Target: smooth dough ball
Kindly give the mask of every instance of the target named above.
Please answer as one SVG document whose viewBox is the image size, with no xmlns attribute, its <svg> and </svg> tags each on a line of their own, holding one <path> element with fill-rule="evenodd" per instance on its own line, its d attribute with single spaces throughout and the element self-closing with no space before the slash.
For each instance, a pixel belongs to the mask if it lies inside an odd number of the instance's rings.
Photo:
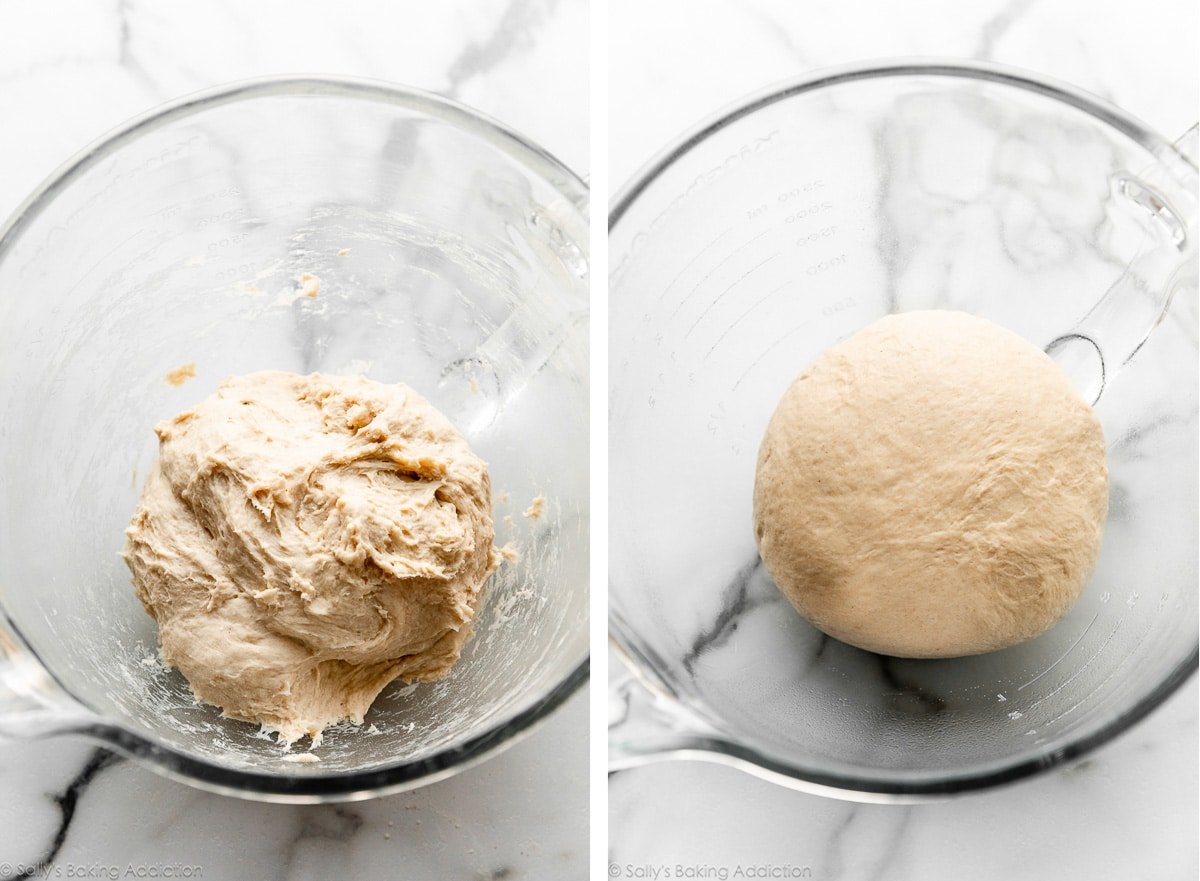
<svg viewBox="0 0 1200 881">
<path fill-rule="evenodd" d="M 828 635 L 864 649 L 896 657 L 937 658 L 977 654 L 1011 646 L 1044 633 L 1076 603 L 1099 551 L 1109 498 L 1104 439 L 1097 416 L 1051 359 L 1023 338 L 983 319 L 957 312 L 921 311 L 885 316 L 823 354 L 792 383 L 774 412 L 759 450 L 754 495 L 754 527 L 763 563 L 781 590 L 803 616 Z"/>
<path fill-rule="evenodd" d="M 480 602 L 482 586 L 496 565 L 488 469 L 444 416 L 411 389 L 354 376 L 300 375 L 272 371 L 231 378 L 202 403 L 157 426 L 161 452 L 127 532 L 124 553 L 138 597 L 158 625 L 164 659 L 183 673 L 198 698 L 222 708 L 229 717 L 265 724 L 289 742 L 307 733 L 318 742 L 322 729 L 345 719 L 358 723 L 381 690 L 393 680 L 426 681 L 444 677 L 459 657 Z"/>
</svg>

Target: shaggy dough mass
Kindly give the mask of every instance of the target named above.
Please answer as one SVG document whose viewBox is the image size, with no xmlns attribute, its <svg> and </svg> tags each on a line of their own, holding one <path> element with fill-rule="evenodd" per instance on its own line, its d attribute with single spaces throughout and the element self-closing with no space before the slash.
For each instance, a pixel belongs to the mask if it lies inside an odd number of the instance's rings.
<svg viewBox="0 0 1200 881">
<path fill-rule="evenodd" d="M 881 654 L 919 658 L 953 657 L 1000 649 L 1034 637 L 1051 627 L 1077 600 L 1098 554 L 1109 500 L 1104 440 L 1097 416 L 1054 363 L 1028 341 L 985 320 L 957 312 L 925 311 L 886 316 L 823 354 L 793 382 L 773 414 L 759 452 L 754 495 L 754 526 L 763 563 L 779 587 L 801 614 L 834 638 Z"/>
<path fill-rule="evenodd" d="M 198 698 L 222 708 L 227 716 L 264 724 L 288 743 L 306 734 L 318 740 L 324 727 L 346 719 L 358 723 L 381 690 L 392 680 L 427 681 L 443 677 L 458 659 L 480 602 L 482 586 L 496 565 L 488 469 L 444 416 L 411 389 L 354 376 L 300 375 L 270 371 L 232 378 L 198 406 L 156 426 L 161 455 L 145 486 L 122 550 L 140 600 L 158 624 L 164 659 L 183 673 Z"/>
</svg>

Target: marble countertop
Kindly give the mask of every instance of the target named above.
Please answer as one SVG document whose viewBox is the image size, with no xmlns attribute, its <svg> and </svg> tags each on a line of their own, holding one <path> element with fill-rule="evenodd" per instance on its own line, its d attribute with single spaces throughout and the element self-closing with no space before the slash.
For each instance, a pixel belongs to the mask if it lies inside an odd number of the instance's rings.
<svg viewBox="0 0 1200 881">
<path fill-rule="evenodd" d="M 584 0 L 451 0 L 422 8 L 376 0 L 343 4 L 297 0 L 255 3 L 153 4 L 141 0 L 25 2 L 0 2 L 0 116 L 7 121 L 0 139 L 0 215 L 6 215 L 62 161 L 113 126 L 170 98 L 243 77 L 289 73 L 328 73 L 391 80 L 448 95 L 503 120 L 583 174 L 588 171 L 587 4 Z M 585 877 L 588 856 L 587 703 L 586 688 L 514 748 L 449 780 L 413 792 L 352 805 L 286 806 L 251 803 L 195 791 L 81 741 L 0 742 L 0 879 L 15 877 L 23 866 L 39 877 L 159 877 L 165 873 L 208 880 L 363 878 L 559 879 Z"/>
<path fill-rule="evenodd" d="M 686 0 L 614 0 L 610 6 L 609 125 L 613 135 L 609 147 L 610 184 L 615 191 L 660 149 L 686 129 L 740 97 L 768 85 L 822 67 L 881 58 L 924 56 L 982 59 L 1025 68 L 1059 78 L 1114 102 L 1172 139 L 1195 124 L 1200 93 L 1195 74 L 1197 9 L 1186 0 L 1147 0 L 1122 13 L 1101 15 L 1085 0 L 1039 3 L 1034 0 L 988 0 L 967 4 L 946 0 L 919 0 L 901 5 L 865 0 L 749 0 L 704 4 L 704 14 Z"/>
<path fill-rule="evenodd" d="M 945 802 L 905 806 L 853 804 L 794 792 L 729 768 L 700 762 L 672 761 L 613 773 L 609 784 L 610 877 L 734 878 L 735 867 L 774 866 L 791 878 L 846 879 L 1195 878 L 1197 873 L 1197 683 L 1195 677 L 1163 706 L 1121 737 L 1073 765 L 1009 787 Z M 681 0 L 614 0 L 610 18 L 610 177 L 614 192 L 664 145 L 690 126 L 748 92 L 819 67 L 881 57 L 946 56 L 994 60 L 1047 73 L 1108 98 L 1172 138 L 1196 122 L 1199 90 L 1195 74 L 1197 7 L 1183 0 L 1149 0 L 1116 15 L 1079 0 L 1003 0 L 966 4 L 942 0 L 889 4 L 857 0 L 749 0 L 698 5 Z M 610 652 L 611 678 L 627 676 Z"/>
<path fill-rule="evenodd" d="M 521 879 L 585 878 L 588 855 L 588 703 L 585 688 L 532 734 L 503 753 L 448 780 L 406 793 L 359 803 L 301 806 L 261 804 L 202 792 L 163 778 L 134 762 L 80 741 L 56 740 L 0 744 L 0 877 L 12 878 L 17 865 L 60 871 L 47 877 L 135 877 L 124 872 L 161 867 L 200 868 L 189 877 L 212 881 L 252 879 L 408 878 Z"/>
</svg>

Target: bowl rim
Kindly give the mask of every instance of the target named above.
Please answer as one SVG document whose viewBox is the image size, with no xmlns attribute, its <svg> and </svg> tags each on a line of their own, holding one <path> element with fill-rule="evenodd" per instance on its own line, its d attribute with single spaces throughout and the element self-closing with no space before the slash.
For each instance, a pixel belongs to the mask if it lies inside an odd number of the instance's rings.
<svg viewBox="0 0 1200 881">
<path fill-rule="evenodd" d="M 921 76 L 938 76 L 954 79 L 980 80 L 1010 86 L 1057 100 L 1091 115 L 1126 135 L 1156 156 L 1164 150 L 1174 150 L 1173 143 L 1136 117 L 1102 98 L 1058 79 L 1021 68 L 987 61 L 919 56 L 862 61 L 826 67 L 772 84 L 736 99 L 687 129 L 646 161 L 619 189 L 611 199 L 608 220 L 610 233 L 642 193 L 677 161 L 708 138 L 742 118 L 775 103 L 814 90 L 860 80 Z M 1176 153 L 1195 170 L 1196 160 L 1181 153 Z"/>
<path fill-rule="evenodd" d="M 588 183 L 548 151 L 514 129 L 488 115 L 459 102 L 428 91 L 376 79 L 333 75 L 272 75 L 236 80 L 195 91 L 165 102 L 131 118 L 104 133 L 61 163 L 0 223 L 0 260 L 28 223 L 37 217 L 53 197 L 100 161 L 137 138 L 202 111 L 245 100 L 282 96 L 355 98 L 414 109 L 474 133 L 551 183 L 576 208 L 585 213 L 589 200 Z"/>
<path fill-rule="evenodd" d="M 263 801 L 307 803 L 366 799 L 411 789 L 449 777 L 480 762 L 528 735 L 590 679 L 589 649 L 555 685 L 513 714 L 504 716 L 481 733 L 415 760 L 357 771 L 274 774 L 224 766 L 191 755 L 102 714 L 63 683 L 45 663 L 6 611 L 0 606 L 0 624 L 15 634 L 19 647 L 43 669 L 56 687 L 89 714 L 82 717 L 73 715 L 53 732 L 89 736 L 125 755 L 145 760 L 151 770 L 201 789 Z M 58 194 L 103 160 L 140 137 L 173 123 L 228 104 L 280 96 L 355 99 L 408 109 L 476 135 L 551 185 L 586 221 L 590 195 L 586 181 L 543 148 L 505 124 L 460 102 L 423 90 L 375 79 L 328 75 L 276 75 L 237 80 L 196 91 L 158 105 L 109 130 L 60 164 L 19 204 L 0 227 L 0 262 L 6 257 L 26 229 Z"/>
<path fill-rule="evenodd" d="M 642 194 L 673 165 L 714 134 L 761 109 L 807 92 L 861 80 L 910 77 L 938 77 L 995 83 L 1054 99 L 1087 113 L 1132 139 L 1153 155 L 1162 157 L 1167 150 L 1196 170 L 1196 159 L 1175 149 L 1172 142 L 1129 113 L 1088 92 L 1048 76 L 1015 67 L 988 62 L 931 57 L 868 60 L 823 68 L 775 83 L 741 97 L 687 129 L 640 167 L 612 197 L 608 220 L 610 237 Z M 926 780 L 861 773 L 831 772 L 815 767 L 792 764 L 724 736 L 683 734 L 675 745 L 661 751 L 657 756 L 699 758 L 730 765 L 782 785 L 802 791 L 860 801 L 917 801 L 972 792 L 1010 783 L 1073 761 L 1120 735 L 1167 700 L 1200 669 L 1200 641 L 1153 689 L 1102 725 L 1085 730 L 1049 752 L 966 773 L 943 773 Z M 639 681 L 660 699 L 695 715 L 706 728 L 720 721 L 687 699 L 655 667 L 656 652 L 639 637 L 636 629 L 609 599 L 609 639 Z"/>
</svg>

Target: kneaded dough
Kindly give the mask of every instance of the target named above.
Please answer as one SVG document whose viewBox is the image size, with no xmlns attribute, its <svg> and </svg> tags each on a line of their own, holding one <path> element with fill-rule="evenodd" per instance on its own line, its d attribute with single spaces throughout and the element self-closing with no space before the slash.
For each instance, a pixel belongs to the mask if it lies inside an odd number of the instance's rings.
<svg viewBox="0 0 1200 881">
<path fill-rule="evenodd" d="M 936 658 L 976 654 L 1014 645 L 1046 631 L 1077 601 L 1099 551 L 1109 498 L 1104 438 L 1095 413 L 1051 359 L 1023 338 L 983 319 L 956 312 L 922 311 L 886 316 L 824 353 L 793 382 L 773 414 L 759 451 L 754 492 L 754 526 L 762 560 L 777 585 L 802 615 L 832 637 L 871 651 L 899 657 Z"/>
<path fill-rule="evenodd" d="M 164 659 L 183 673 L 198 698 L 219 707 L 230 717 L 264 724 L 288 743 L 306 734 L 318 742 L 323 728 L 346 719 L 358 724 L 380 691 L 393 680 L 430 681 L 447 675 L 469 636 L 485 581 L 496 566 L 488 468 L 449 421 L 420 395 L 403 385 L 385 385 L 357 376 L 301 375 L 269 371 L 229 379 L 208 399 L 156 427 L 161 455 L 145 485 L 122 550 L 140 600 L 158 625 Z"/>
</svg>

